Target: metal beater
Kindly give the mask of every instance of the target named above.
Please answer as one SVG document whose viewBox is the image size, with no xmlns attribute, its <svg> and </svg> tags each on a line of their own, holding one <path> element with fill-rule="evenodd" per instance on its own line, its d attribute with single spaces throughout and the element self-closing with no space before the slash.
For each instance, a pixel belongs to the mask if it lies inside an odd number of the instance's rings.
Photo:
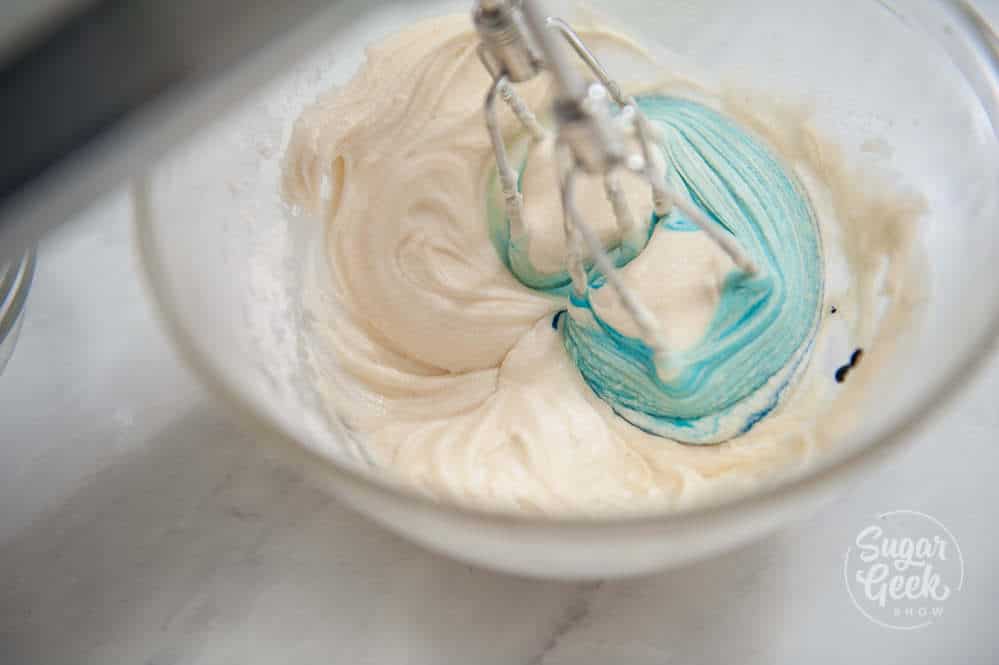
<svg viewBox="0 0 999 665">
<path fill-rule="evenodd" d="M 568 254 L 568 269 L 575 294 L 582 296 L 587 288 L 584 245 L 654 353 L 659 373 L 666 373 L 666 346 L 660 322 L 633 292 L 625 287 L 596 232 L 580 215 L 573 197 L 578 173 L 600 174 L 620 232 L 625 235 L 636 225 L 618 182 L 621 170 L 640 174 L 650 186 L 654 211 L 659 218 L 668 215 L 675 206 L 705 233 L 745 272 L 755 276 L 760 270 L 731 234 L 702 212 L 697 206 L 666 185 L 665 175 L 653 152 L 663 145 L 662 133 L 644 115 L 633 97 L 624 95 L 577 33 L 564 20 L 544 15 L 536 0 L 477 0 L 472 17 L 480 38 L 479 56 L 493 80 L 485 99 L 484 108 L 512 238 L 526 234 L 523 218 L 523 201 L 497 119 L 497 95 L 504 100 L 534 140 L 541 141 L 550 135 L 512 86 L 532 79 L 545 69 L 553 75 L 556 93 L 553 107 L 557 162 L 560 166 L 561 197 Z M 597 80 L 587 81 L 573 64 L 562 42 L 568 44 Z M 629 149 L 630 138 L 637 140 L 638 150 Z M 612 103 L 620 108 L 615 115 Z"/>
</svg>

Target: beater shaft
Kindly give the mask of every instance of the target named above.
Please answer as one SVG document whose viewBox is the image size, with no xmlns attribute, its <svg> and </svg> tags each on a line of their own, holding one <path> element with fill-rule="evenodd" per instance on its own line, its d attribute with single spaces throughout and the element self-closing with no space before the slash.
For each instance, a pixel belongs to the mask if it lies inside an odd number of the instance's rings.
<svg viewBox="0 0 999 665">
<path fill-rule="evenodd" d="M 726 229 L 677 192 L 667 186 L 662 160 L 657 158 L 656 147 L 663 145 L 663 134 L 645 117 L 634 98 L 625 94 L 578 35 L 563 19 L 545 16 L 536 0 L 478 0 L 472 17 L 481 38 L 479 56 L 493 80 L 485 100 L 485 119 L 496 159 L 498 177 L 503 192 L 512 240 L 527 233 L 523 217 L 523 200 L 517 186 L 517 175 L 511 166 L 498 121 L 496 103 L 498 93 L 536 142 L 550 136 L 511 85 L 531 79 L 543 69 L 551 73 L 556 89 L 553 112 L 556 125 L 564 228 L 568 257 L 568 272 L 576 295 L 583 296 L 588 288 L 585 266 L 586 249 L 655 354 L 657 368 L 661 374 L 666 366 L 666 342 L 658 320 L 637 296 L 625 286 L 597 233 L 580 216 L 573 196 L 579 173 L 600 174 L 622 238 L 634 241 L 638 229 L 618 181 L 621 168 L 641 175 L 650 186 L 654 213 L 661 218 L 676 207 L 727 254 L 742 271 L 757 276 L 760 268 Z M 562 42 L 566 42 L 599 82 L 588 82 L 571 60 Z M 640 155 L 628 148 L 629 132 L 637 140 Z M 611 109 L 611 100 L 621 108 L 616 115 Z"/>
</svg>

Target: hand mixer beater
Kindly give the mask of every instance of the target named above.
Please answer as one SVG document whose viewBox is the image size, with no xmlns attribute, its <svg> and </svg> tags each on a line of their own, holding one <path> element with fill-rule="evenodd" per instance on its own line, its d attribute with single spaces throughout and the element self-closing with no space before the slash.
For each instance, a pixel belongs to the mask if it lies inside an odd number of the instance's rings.
<svg viewBox="0 0 999 665">
<path fill-rule="evenodd" d="M 540 122 L 512 85 L 534 79 L 543 69 L 552 75 L 556 92 L 552 110 L 556 134 L 555 140 L 569 273 L 574 294 L 581 297 L 589 287 L 585 267 L 587 252 L 639 330 L 644 342 L 653 350 L 657 372 L 662 376 L 671 374 L 661 324 L 644 303 L 624 284 L 598 234 L 578 211 L 574 196 L 576 179 L 582 173 L 601 176 L 621 237 L 635 229 L 635 222 L 618 180 L 622 171 L 638 174 L 650 187 L 655 217 L 664 218 L 675 207 L 712 239 L 745 274 L 759 275 L 759 268 L 733 235 L 680 193 L 667 186 L 663 165 L 658 155 L 665 139 L 640 109 L 634 97 L 624 95 L 577 33 L 562 19 L 545 16 L 536 0 L 477 0 L 472 19 L 480 37 L 479 56 L 493 80 L 484 102 L 485 120 L 491 141 L 512 240 L 527 234 L 523 211 L 524 203 L 498 121 L 497 96 L 507 104 L 534 141 L 549 139 L 549 131 Z M 566 42 L 597 80 L 588 82 L 574 64 L 562 42 Z"/>
</svg>

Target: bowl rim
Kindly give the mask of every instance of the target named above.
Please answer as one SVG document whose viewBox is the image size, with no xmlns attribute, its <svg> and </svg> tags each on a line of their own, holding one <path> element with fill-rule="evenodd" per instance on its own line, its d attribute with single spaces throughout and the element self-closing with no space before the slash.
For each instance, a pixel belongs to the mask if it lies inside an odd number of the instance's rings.
<svg viewBox="0 0 999 665">
<path fill-rule="evenodd" d="M 898 450 L 967 388 L 999 350 L 999 301 L 993 309 L 985 328 L 941 377 L 932 391 L 902 411 L 885 432 L 857 438 L 855 446 L 800 473 L 782 477 L 749 492 L 732 494 L 716 501 L 668 511 L 629 513 L 613 515 L 547 515 L 498 511 L 433 498 L 397 482 L 340 463 L 297 441 L 279 424 L 266 417 L 219 373 L 213 372 L 182 323 L 165 285 L 165 270 L 158 261 L 157 240 L 148 203 L 150 174 L 140 174 L 133 181 L 129 191 L 133 210 L 134 240 L 142 275 L 156 314 L 172 339 L 182 361 L 242 422 L 294 451 L 303 458 L 320 461 L 326 472 L 352 483 L 358 483 L 392 500 L 414 504 L 419 508 L 458 519 L 473 520 L 484 526 L 509 527 L 553 533 L 588 533 L 647 527 L 685 526 L 731 512 L 757 510 L 780 499 L 798 497 L 859 473 L 862 468 Z M 947 18 L 961 29 L 978 57 L 987 65 L 993 109 L 985 108 L 995 134 L 999 137 L 999 38 L 993 27 L 968 0 L 927 0 L 947 13 Z"/>
</svg>

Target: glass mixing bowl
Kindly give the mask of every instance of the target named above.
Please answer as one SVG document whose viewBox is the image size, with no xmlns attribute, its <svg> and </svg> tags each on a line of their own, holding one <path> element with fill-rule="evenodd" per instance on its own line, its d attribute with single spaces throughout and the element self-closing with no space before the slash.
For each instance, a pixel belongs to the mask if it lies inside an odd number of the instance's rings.
<svg viewBox="0 0 999 665">
<path fill-rule="evenodd" d="M 420 18 L 453 10 L 468 13 L 471 3 L 339 3 L 339 22 L 325 47 L 173 152 L 135 189 L 139 244 L 154 297 L 175 340 L 190 364 L 255 426 L 276 434 L 286 455 L 303 460 L 316 481 L 371 518 L 427 546 L 471 562 L 522 574 L 562 578 L 620 576 L 676 565 L 748 541 L 818 507 L 908 439 L 913 430 L 955 393 L 990 348 L 999 328 L 999 291 L 991 287 L 999 260 L 999 124 L 999 74 L 994 33 L 966 4 L 925 0 L 844 0 L 834 3 L 793 0 L 608 0 L 586 4 L 653 47 L 667 47 L 720 76 L 748 82 L 757 90 L 791 90 L 814 107 L 816 122 L 851 155 L 871 136 L 892 149 L 890 162 L 908 185 L 924 194 L 930 208 L 917 232 L 928 256 L 930 293 L 921 325 L 912 331 L 896 370 L 877 377 L 862 424 L 810 467 L 745 495 L 672 513 L 618 518 L 564 519 L 490 513 L 432 501 L 373 472 L 356 450 L 356 440 L 338 418 L 324 410 L 311 382 L 314 349 L 300 299 L 302 276 L 309 269 L 324 229 L 290 213 L 279 194 L 281 160 L 294 118 L 317 94 L 349 79 L 363 59 L 363 46 Z M 551 9 L 571 20 L 572 8 L 553 2 Z"/>
</svg>

